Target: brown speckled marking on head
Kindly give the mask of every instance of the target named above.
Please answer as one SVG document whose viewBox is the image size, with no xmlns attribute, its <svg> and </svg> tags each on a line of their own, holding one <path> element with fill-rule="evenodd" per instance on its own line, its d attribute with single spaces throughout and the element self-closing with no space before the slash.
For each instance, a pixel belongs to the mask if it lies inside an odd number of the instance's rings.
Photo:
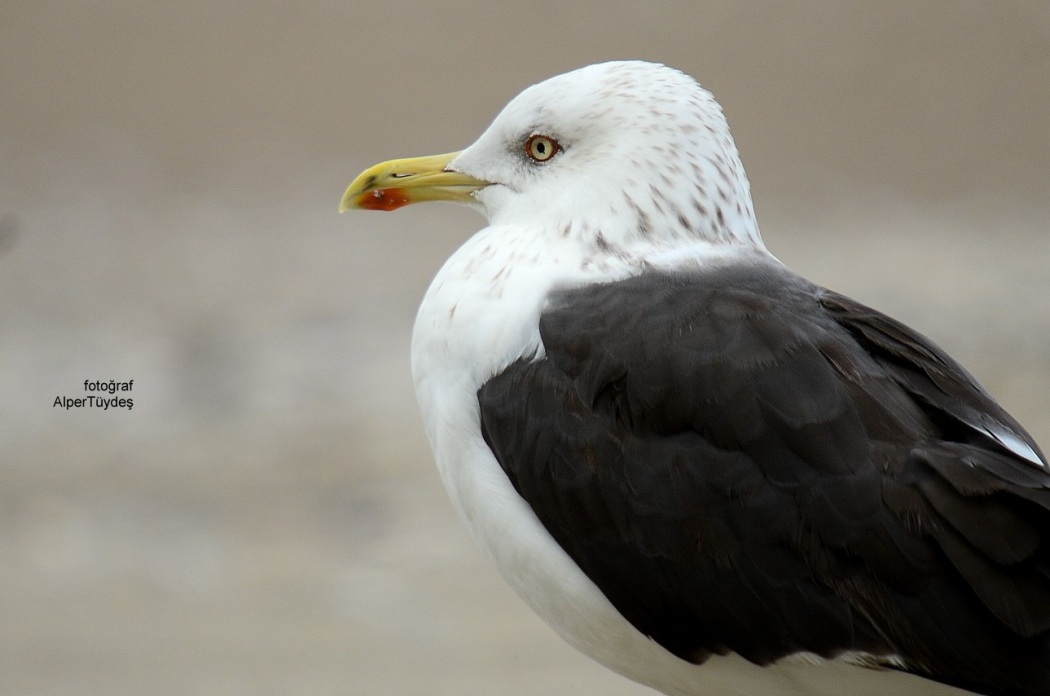
<svg viewBox="0 0 1050 696">
<path fill-rule="evenodd" d="M 637 215 L 638 222 L 637 226 L 640 234 L 644 239 L 652 236 L 654 231 L 648 214 L 640 208 L 635 208 Z"/>
<path fill-rule="evenodd" d="M 666 202 L 666 198 L 664 194 L 654 183 L 649 183 L 649 193 L 652 201 L 658 212 L 662 214 L 665 213 L 664 203 Z"/>
<path fill-rule="evenodd" d="M 595 237 L 595 245 L 601 252 L 608 253 L 613 249 L 603 234 L 599 231 Z"/>
<path fill-rule="evenodd" d="M 629 195 L 625 195 L 625 199 L 628 206 L 634 214 L 637 220 L 636 225 L 638 231 L 641 237 L 648 238 L 652 236 L 654 232 L 650 217 L 640 205 Z"/>
<path fill-rule="evenodd" d="M 708 212 L 706 208 L 701 201 L 697 198 L 693 198 L 692 201 L 694 209 L 696 210 L 701 219 L 708 218 Z"/>
</svg>

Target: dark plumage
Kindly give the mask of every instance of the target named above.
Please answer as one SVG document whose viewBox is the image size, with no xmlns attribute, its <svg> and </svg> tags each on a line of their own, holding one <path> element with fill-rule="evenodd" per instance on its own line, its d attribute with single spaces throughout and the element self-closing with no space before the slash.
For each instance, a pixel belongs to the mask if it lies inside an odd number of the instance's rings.
<svg viewBox="0 0 1050 696">
<path fill-rule="evenodd" d="M 517 361 L 478 390 L 482 433 L 506 474 L 552 536 L 634 626 L 683 659 L 701 663 L 708 655 L 735 652 L 760 665 L 803 651 L 831 658 L 847 652 L 866 653 L 873 661 L 986 694 L 1047 694 L 1050 683 L 1050 482 L 1045 459 L 1031 438 L 959 365 L 920 334 L 884 315 L 770 264 L 734 264 L 697 273 L 652 274 L 555 293 L 540 320 L 544 356 Z"/>
</svg>

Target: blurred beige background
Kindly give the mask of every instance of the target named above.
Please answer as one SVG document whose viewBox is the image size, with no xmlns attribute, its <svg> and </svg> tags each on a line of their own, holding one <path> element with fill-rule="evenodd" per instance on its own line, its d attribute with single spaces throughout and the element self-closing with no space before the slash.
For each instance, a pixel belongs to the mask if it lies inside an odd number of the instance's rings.
<svg viewBox="0 0 1050 696">
<path fill-rule="evenodd" d="M 362 168 L 384 158 L 449 151 L 469 144 L 511 96 L 549 75 L 600 60 L 637 57 L 670 63 L 700 78 L 724 104 L 750 174 L 764 236 L 776 255 L 812 278 L 889 311 L 931 336 L 964 362 L 1047 448 L 1050 432 L 1050 8 L 1046 2 L 691 2 L 269 2 L 5 1 L 0 8 L 0 693 L 33 695 L 638 694 L 644 692 L 575 654 L 529 613 L 480 556 L 455 518 L 429 460 L 408 377 L 409 332 L 415 306 L 442 260 L 483 221 L 465 209 L 433 205 L 389 214 L 335 214 L 342 189 Z M 135 379 L 132 411 L 53 409 L 55 396 L 83 396 L 83 380 Z"/>
</svg>

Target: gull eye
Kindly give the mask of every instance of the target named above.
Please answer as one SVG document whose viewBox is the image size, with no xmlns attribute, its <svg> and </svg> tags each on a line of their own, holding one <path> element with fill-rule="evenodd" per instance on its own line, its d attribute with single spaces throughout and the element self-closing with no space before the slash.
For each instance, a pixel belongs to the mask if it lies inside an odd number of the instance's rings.
<svg viewBox="0 0 1050 696">
<path fill-rule="evenodd" d="M 533 160 L 537 162 L 545 162 L 549 160 L 561 151 L 561 146 L 552 138 L 542 135 L 537 134 L 529 137 L 525 144 L 525 153 Z"/>
</svg>

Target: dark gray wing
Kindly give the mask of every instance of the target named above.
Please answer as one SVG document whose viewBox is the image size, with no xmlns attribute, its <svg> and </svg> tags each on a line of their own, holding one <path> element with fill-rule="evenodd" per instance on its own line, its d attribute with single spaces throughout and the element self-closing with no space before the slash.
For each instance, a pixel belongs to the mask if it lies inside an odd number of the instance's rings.
<svg viewBox="0 0 1050 696">
<path fill-rule="evenodd" d="M 541 319 L 544 358 L 518 361 L 479 389 L 482 432 L 502 468 L 551 534 L 633 625 L 681 658 L 701 663 L 709 654 L 735 652 L 761 665 L 800 651 L 831 657 L 847 651 L 899 657 L 909 670 L 985 693 L 1050 694 L 1050 480 L 1044 459 L 1029 435 L 989 397 L 966 371 L 919 334 L 883 315 L 776 268 L 740 266 L 690 276 L 651 275 L 559 293 Z"/>
</svg>

